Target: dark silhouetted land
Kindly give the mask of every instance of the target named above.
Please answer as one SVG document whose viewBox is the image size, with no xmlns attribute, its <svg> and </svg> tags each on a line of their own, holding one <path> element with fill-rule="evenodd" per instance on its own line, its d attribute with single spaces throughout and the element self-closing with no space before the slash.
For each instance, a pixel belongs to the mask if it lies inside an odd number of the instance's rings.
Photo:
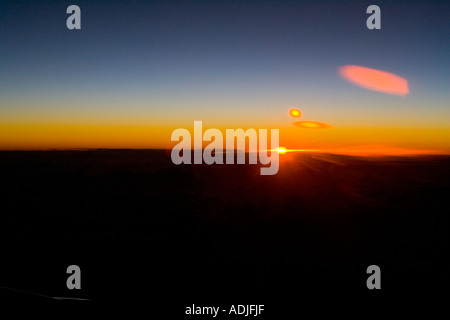
<svg viewBox="0 0 450 320">
<path fill-rule="evenodd" d="M 62 151 L 0 152 L 1 242 L 1 264 L 0 285 L 39 292 L 46 295 L 84 297 L 99 301 L 138 300 L 154 307 L 172 305 L 174 314 L 183 314 L 185 305 L 206 303 L 265 304 L 268 313 L 293 311 L 297 304 L 304 305 L 318 297 L 352 295 L 381 302 L 387 296 L 439 294 L 448 287 L 448 266 L 445 262 L 448 255 L 449 234 L 450 157 L 442 156 L 379 158 L 366 158 L 312 154 L 290 154 L 281 157 L 280 172 L 274 176 L 260 176 L 259 165 L 173 165 L 166 150 L 95 150 L 91 151 Z M 380 265 L 382 272 L 382 293 L 366 290 L 366 267 L 372 264 Z M 82 272 L 82 291 L 73 292 L 66 289 L 66 267 L 72 264 L 80 265 Z"/>
</svg>

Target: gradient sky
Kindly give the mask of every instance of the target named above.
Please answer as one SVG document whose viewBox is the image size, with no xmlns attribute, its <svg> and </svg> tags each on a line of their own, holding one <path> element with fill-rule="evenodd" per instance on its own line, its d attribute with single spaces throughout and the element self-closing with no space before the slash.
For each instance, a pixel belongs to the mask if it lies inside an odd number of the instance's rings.
<svg viewBox="0 0 450 320">
<path fill-rule="evenodd" d="M 171 132 L 180 126 L 192 130 L 194 120 L 202 120 L 205 128 L 280 128 L 280 144 L 289 148 L 335 148 L 369 146 L 435 150 L 440 153 L 450 153 L 450 51 L 449 2 L 417 1 L 307 1 L 80 1 L 2 1 L 0 5 L 0 149 L 93 148 L 164 148 L 169 146 Z M 410 94 L 404 97 L 368 90 L 351 84 L 340 77 L 338 68 L 345 65 L 358 65 L 391 72 L 408 80 Z M 304 113 L 301 119 L 329 123 L 334 129 L 312 130 L 293 126 L 287 110 L 293 106 Z M 71 3 L 81 7 L 81 30 L 68 30 L 66 9 Z M 381 30 L 368 30 L 366 9 L 371 3 L 381 7 Z"/>
</svg>

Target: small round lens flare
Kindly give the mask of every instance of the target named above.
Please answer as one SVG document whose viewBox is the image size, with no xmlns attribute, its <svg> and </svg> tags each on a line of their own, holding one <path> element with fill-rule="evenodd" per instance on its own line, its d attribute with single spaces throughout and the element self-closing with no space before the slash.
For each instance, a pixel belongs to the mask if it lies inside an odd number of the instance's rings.
<svg viewBox="0 0 450 320">
<path fill-rule="evenodd" d="M 295 118 L 297 118 L 301 117 L 302 114 L 301 111 L 295 108 L 293 108 L 289 110 L 289 115 Z"/>
<path fill-rule="evenodd" d="M 293 125 L 301 128 L 314 129 L 325 129 L 332 128 L 332 126 L 326 123 L 313 121 L 296 121 L 298 122 L 294 122 Z"/>
</svg>

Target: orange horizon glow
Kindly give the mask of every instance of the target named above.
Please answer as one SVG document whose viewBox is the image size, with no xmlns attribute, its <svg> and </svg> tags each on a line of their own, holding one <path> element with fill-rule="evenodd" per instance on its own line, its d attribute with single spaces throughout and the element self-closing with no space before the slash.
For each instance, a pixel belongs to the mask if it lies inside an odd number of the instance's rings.
<svg viewBox="0 0 450 320">
<path fill-rule="evenodd" d="M 291 152 L 314 153 L 321 153 L 341 155 L 368 157 L 398 156 L 408 156 L 431 155 L 440 155 L 445 154 L 441 150 L 425 149 L 413 149 L 397 147 L 388 146 L 370 145 L 365 145 L 361 146 L 337 147 L 320 148 L 314 149 L 290 149 L 282 147 L 271 151 L 276 151 L 280 154 L 293 153 Z"/>
<path fill-rule="evenodd" d="M 301 130 L 287 124 L 284 127 L 280 126 L 280 139 L 279 144 L 284 148 L 280 154 L 295 152 L 314 152 L 356 155 L 412 155 L 435 154 L 450 154 L 450 129 L 442 128 L 345 128 L 339 127 L 332 130 Z M 171 132 L 177 127 L 166 125 L 157 126 L 131 125 L 72 125 L 64 124 L 56 125 L 25 124 L 21 125 L 3 124 L 0 128 L 0 150 L 28 150 L 107 149 L 170 149 L 177 143 L 170 141 Z M 218 129 L 224 131 L 226 127 L 217 126 Z M 190 130 L 189 124 L 184 126 Z"/>
<path fill-rule="evenodd" d="M 382 92 L 395 95 L 406 96 L 409 92 L 407 80 L 401 77 L 391 73 L 374 69 L 363 67 L 362 66 L 348 65 L 339 68 L 339 72 L 342 77 L 350 82 L 359 86 L 370 90 Z"/>
</svg>

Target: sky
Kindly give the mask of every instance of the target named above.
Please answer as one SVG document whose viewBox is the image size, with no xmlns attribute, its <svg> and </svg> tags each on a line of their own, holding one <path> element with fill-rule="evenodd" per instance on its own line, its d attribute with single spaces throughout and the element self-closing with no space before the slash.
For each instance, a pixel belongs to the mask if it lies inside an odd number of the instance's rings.
<svg viewBox="0 0 450 320">
<path fill-rule="evenodd" d="M 2 1 L 0 5 L 0 149 L 109 148 L 169 148 L 171 131 L 180 127 L 193 131 L 193 120 L 203 120 L 203 128 L 280 128 L 280 145 L 291 149 L 302 148 L 338 150 L 374 149 L 386 152 L 391 149 L 450 154 L 450 29 L 449 24 L 450 4 L 445 1 L 152 1 L 78 1 Z M 349 64 L 388 72 L 408 80 L 409 94 L 401 96 L 366 89 L 353 84 L 340 76 L 339 69 Z M 331 129 L 311 129 L 295 126 L 287 110 L 294 107 L 302 111 L 302 120 L 323 122 L 332 125 Z M 376 3 L 381 9 L 381 30 L 368 30 L 366 7 Z M 74 3 L 81 8 L 81 30 L 68 30 L 66 8 Z"/>
</svg>

